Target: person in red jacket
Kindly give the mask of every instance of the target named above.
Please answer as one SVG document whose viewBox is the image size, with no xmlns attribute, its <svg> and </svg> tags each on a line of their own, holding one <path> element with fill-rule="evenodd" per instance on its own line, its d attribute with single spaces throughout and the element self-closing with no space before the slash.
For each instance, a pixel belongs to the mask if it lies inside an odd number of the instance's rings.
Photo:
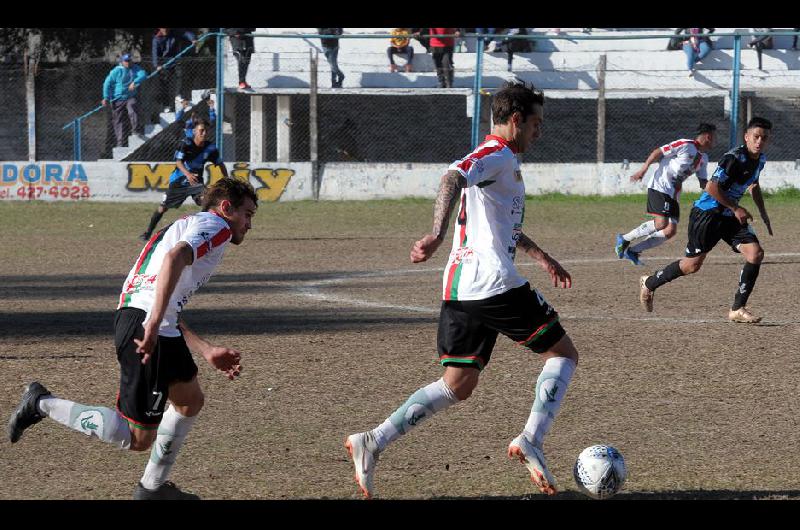
<svg viewBox="0 0 800 530">
<path fill-rule="evenodd" d="M 427 28 L 430 35 L 429 45 L 432 54 L 436 69 L 437 76 L 440 88 L 445 88 L 452 87 L 454 75 L 453 62 L 453 54 L 455 43 L 455 37 L 442 37 L 442 35 L 454 35 L 460 38 L 461 32 L 456 28 Z"/>
</svg>

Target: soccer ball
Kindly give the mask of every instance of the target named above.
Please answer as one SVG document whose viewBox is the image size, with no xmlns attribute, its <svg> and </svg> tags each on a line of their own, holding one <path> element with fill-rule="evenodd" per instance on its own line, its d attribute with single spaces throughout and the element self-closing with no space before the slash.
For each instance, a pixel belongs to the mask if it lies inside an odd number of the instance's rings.
<svg viewBox="0 0 800 530">
<path fill-rule="evenodd" d="M 593 445 L 583 450 L 576 460 L 573 471 L 574 479 L 581 492 L 595 499 L 605 499 L 613 496 L 621 489 L 626 479 L 627 471 L 622 454 L 610 445 Z"/>
</svg>

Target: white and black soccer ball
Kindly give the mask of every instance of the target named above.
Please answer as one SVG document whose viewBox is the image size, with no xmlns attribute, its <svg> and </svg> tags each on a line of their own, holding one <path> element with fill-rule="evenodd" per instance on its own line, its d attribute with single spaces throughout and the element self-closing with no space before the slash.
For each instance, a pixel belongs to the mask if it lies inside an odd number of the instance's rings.
<svg viewBox="0 0 800 530">
<path fill-rule="evenodd" d="M 575 481 L 581 492 L 595 499 L 605 499 L 611 497 L 621 490 L 627 476 L 626 466 L 622 454 L 610 445 L 601 444 L 588 447 L 581 452 L 574 465 L 573 473 Z"/>
</svg>

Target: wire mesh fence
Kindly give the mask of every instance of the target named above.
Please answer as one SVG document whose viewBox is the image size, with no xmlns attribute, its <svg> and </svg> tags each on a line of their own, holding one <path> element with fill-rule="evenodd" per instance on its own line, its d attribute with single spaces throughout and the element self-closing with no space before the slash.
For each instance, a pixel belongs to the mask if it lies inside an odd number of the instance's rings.
<svg viewBox="0 0 800 530">
<path fill-rule="evenodd" d="M 33 74 L 35 124 L 33 142 L 29 142 L 30 96 L 29 75 L 22 64 L 0 64 L 0 103 L 10 117 L 0 130 L 0 156 L 6 160 L 67 160 L 78 158 L 85 161 L 100 160 L 171 162 L 180 143 L 192 135 L 190 125 L 201 118 L 211 122 L 209 139 L 226 144 L 222 154 L 228 162 L 253 160 L 254 100 L 260 97 L 258 118 L 264 125 L 261 160 L 311 161 L 312 135 L 316 129 L 318 162 L 397 162 L 448 163 L 471 149 L 476 126 L 481 139 L 488 130 L 490 96 L 478 96 L 483 109 L 474 116 L 474 89 L 492 94 L 505 80 L 519 78 L 545 87 L 545 132 L 534 149 L 524 155 L 524 162 L 553 163 L 642 161 L 655 146 L 690 135 L 700 121 L 718 125 L 718 142 L 710 158 L 718 158 L 727 148 L 735 113 L 740 131 L 748 116 L 762 115 L 777 121 L 776 133 L 789 130 L 800 117 L 800 94 L 790 89 L 744 91 L 736 109 L 731 108 L 732 72 L 725 64 L 705 73 L 707 93 L 682 93 L 664 83 L 663 73 L 686 68 L 680 50 L 665 56 L 670 64 L 651 66 L 658 74 L 647 89 L 626 90 L 609 85 L 602 103 L 605 120 L 598 127 L 600 83 L 597 54 L 579 53 L 582 48 L 601 50 L 597 40 L 573 39 L 562 45 L 536 35 L 487 37 L 484 43 L 469 32 L 456 39 L 451 59 L 454 71 L 453 88 L 441 88 L 437 61 L 422 39 L 409 40 L 416 52 L 410 64 L 403 55 L 394 55 L 395 68 L 391 68 L 388 54 L 389 33 L 359 35 L 356 29 L 343 34 L 335 66 L 317 34 L 254 35 L 254 49 L 244 81 L 254 86 L 243 90 L 236 58 L 227 36 L 222 38 L 222 72 L 218 66 L 213 39 L 182 52 L 169 67 L 157 70 L 150 56 L 136 53 L 131 61 L 144 71 L 145 79 L 135 91 L 135 120 L 131 121 L 127 106 L 114 113 L 112 104 L 101 106 L 104 83 L 118 63 L 101 60 L 84 60 L 53 64 L 41 63 Z M 792 134 L 775 134 L 769 157 L 788 160 L 800 158 L 797 142 Z M 610 52 L 608 66 L 618 78 L 631 83 L 637 67 L 629 65 L 633 51 Z M 661 50 L 667 40 L 635 41 L 644 50 Z M 288 130 L 288 152 L 281 152 L 278 130 L 283 126 Z M 334 88 L 336 66 L 345 74 L 343 89 Z M 509 43 L 516 40 L 530 47 L 511 53 Z M 222 122 L 223 139 L 214 136 L 218 119 Z M 312 72 L 316 70 L 318 91 L 312 95 Z M 488 42 L 495 51 L 477 53 Z M 217 115 L 222 103 L 225 115 Z"/>
</svg>

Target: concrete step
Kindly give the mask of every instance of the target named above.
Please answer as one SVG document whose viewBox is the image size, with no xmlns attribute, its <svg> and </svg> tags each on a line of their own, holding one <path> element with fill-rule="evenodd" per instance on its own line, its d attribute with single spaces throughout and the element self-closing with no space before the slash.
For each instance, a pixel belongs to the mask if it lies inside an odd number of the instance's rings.
<svg viewBox="0 0 800 530">
<path fill-rule="evenodd" d="M 165 128 L 159 124 L 147 124 L 144 129 L 146 136 L 150 137 L 154 136 L 163 130 Z"/>
<path fill-rule="evenodd" d="M 114 147 L 112 150 L 112 155 L 114 160 L 121 160 L 133 152 L 134 149 L 129 147 Z"/>
</svg>

